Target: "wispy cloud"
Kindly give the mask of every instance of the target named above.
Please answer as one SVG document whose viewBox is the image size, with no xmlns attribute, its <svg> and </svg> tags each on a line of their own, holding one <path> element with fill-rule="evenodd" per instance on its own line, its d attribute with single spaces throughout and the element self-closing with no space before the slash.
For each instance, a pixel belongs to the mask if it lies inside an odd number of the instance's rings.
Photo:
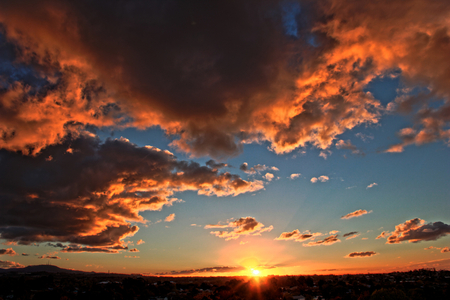
<svg viewBox="0 0 450 300">
<path fill-rule="evenodd" d="M 360 210 L 355 211 L 347 214 L 341 217 L 341 219 L 349 219 L 351 218 L 363 216 L 363 215 L 371 213 L 373 211 L 369 211 L 360 209 Z"/>
<path fill-rule="evenodd" d="M 378 184 L 374 182 L 374 183 L 369 184 L 366 188 L 367 189 L 371 188 L 378 185 Z"/>
</svg>

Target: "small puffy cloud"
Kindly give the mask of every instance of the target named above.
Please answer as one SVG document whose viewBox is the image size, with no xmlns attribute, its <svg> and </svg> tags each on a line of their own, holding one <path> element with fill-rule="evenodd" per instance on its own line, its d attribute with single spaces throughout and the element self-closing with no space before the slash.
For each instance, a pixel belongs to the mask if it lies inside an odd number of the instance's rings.
<svg viewBox="0 0 450 300">
<path fill-rule="evenodd" d="M 312 177 L 310 181 L 313 183 L 315 183 L 319 181 L 321 182 L 325 182 L 329 180 L 329 177 L 324 175 L 320 176 L 318 178 L 316 177 Z"/>
<path fill-rule="evenodd" d="M 303 244 L 303 246 L 309 247 L 314 246 L 327 245 L 331 245 L 335 243 L 340 242 L 339 238 L 338 240 L 338 235 L 332 235 L 322 240 L 316 241 L 312 241 L 306 244 Z"/>
<path fill-rule="evenodd" d="M 321 157 L 325 159 L 326 160 L 328 156 L 332 154 L 332 152 L 328 150 L 329 151 L 321 151 L 319 155 Z"/>
<path fill-rule="evenodd" d="M 369 184 L 366 188 L 367 189 L 371 188 L 378 185 L 378 184 L 374 182 L 374 183 Z"/>
<path fill-rule="evenodd" d="M 25 266 L 19 263 L 11 261 L 4 261 L 0 260 L 0 268 L 6 269 L 15 268 L 21 268 L 25 267 Z"/>
<path fill-rule="evenodd" d="M 267 181 L 271 181 L 274 177 L 275 176 L 271 173 L 267 173 L 263 176 Z"/>
<path fill-rule="evenodd" d="M 246 241 L 244 241 L 246 242 L 242 241 L 238 244 L 243 245 L 244 245 L 250 242 Z"/>
<path fill-rule="evenodd" d="M 138 245 L 144 244 L 146 242 L 144 241 L 141 239 L 140 239 L 135 243 Z"/>
<path fill-rule="evenodd" d="M 164 219 L 164 222 L 172 222 L 175 218 L 175 213 L 173 213 L 171 214 Z"/>
<path fill-rule="evenodd" d="M 363 215 L 371 213 L 373 211 L 369 211 L 360 209 L 359 210 L 349 213 L 348 214 L 341 217 L 341 219 L 348 219 L 356 217 L 359 217 Z"/>
<path fill-rule="evenodd" d="M 354 232 L 350 232 L 343 235 L 343 237 L 347 238 L 345 239 L 347 240 L 355 238 L 359 236 L 360 235 L 359 232 L 353 231 Z"/>
<path fill-rule="evenodd" d="M 61 258 L 57 256 L 43 255 L 37 258 L 42 259 L 57 259 L 57 260 L 61 259 Z"/>
<path fill-rule="evenodd" d="M 301 173 L 295 173 L 291 174 L 289 178 L 292 180 L 293 180 L 300 177 L 301 175 Z"/>
<path fill-rule="evenodd" d="M 138 249 L 134 248 L 132 249 L 130 249 L 129 252 L 140 252 Z"/>
<path fill-rule="evenodd" d="M 25 253 L 20 254 L 23 256 L 29 256 L 29 254 Z"/>
<path fill-rule="evenodd" d="M 419 218 L 408 220 L 404 223 L 395 226 L 395 231 L 391 233 L 387 240 L 386 244 L 396 244 L 400 243 L 404 241 L 408 241 L 414 243 L 423 241 L 427 241 L 436 240 L 449 234 L 450 234 L 450 225 L 444 223 L 440 221 L 426 224 L 425 221 Z"/>
<path fill-rule="evenodd" d="M 9 248 L 5 249 L 0 249 L 0 255 L 7 255 L 12 256 L 17 255 L 17 254 L 12 248 Z"/>
<path fill-rule="evenodd" d="M 353 252 L 345 256 L 347 258 L 358 258 L 369 257 L 379 254 L 373 251 L 367 251 L 365 252 Z"/>
<path fill-rule="evenodd" d="M 441 253 L 449 253 L 450 252 L 450 248 L 449 247 L 445 247 L 441 249 Z"/>
<path fill-rule="evenodd" d="M 226 224 L 221 224 L 207 225 L 204 227 L 205 229 L 218 228 L 233 228 L 233 231 L 215 231 L 209 232 L 218 237 L 223 238 L 227 241 L 234 239 L 238 239 L 240 236 L 251 235 L 255 236 L 260 235 L 264 232 L 270 232 L 273 228 L 273 226 L 265 227 L 265 225 L 259 222 L 253 217 L 244 217 L 246 218 L 241 218 L 237 220 L 229 222 Z"/>
<path fill-rule="evenodd" d="M 302 242 L 309 239 L 322 235 L 322 233 L 312 233 L 309 231 L 301 232 L 297 229 L 296 229 L 291 232 L 284 232 L 278 237 L 274 240 L 293 240 L 297 242 Z"/>
</svg>

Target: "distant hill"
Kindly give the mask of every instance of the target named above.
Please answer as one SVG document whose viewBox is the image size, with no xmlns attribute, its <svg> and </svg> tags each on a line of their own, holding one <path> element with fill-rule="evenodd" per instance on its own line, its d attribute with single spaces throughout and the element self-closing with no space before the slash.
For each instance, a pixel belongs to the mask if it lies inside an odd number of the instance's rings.
<svg viewBox="0 0 450 300">
<path fill-rule="evenodd" d="M 88 274 L 92 272 L 87 272 L 75 270 L 66 269 L 62 268 L 52 265 L 31 265 L 26 267 L 20 268 L 16 268 L 4 269 L 0 268 L 0 273 L 4 274 L 5 273 L 17 272 L 24 273 L 35 273 L 39 272 L 56 273 L 60 273 L 81 274 Z"/>
</svg>

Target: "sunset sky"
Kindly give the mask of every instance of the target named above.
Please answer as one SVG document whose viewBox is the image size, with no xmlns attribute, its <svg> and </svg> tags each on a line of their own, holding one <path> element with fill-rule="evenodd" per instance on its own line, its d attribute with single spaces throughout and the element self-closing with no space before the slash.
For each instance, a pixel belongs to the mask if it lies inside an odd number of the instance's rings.
<svg viewBox="0 0 450 300">
<path fill-rule="evenodd" d="M 0 1 L 0 269 L 45 264 L 85 271 L 199 276 L 252 275 L 252 269 L 263 275 L 353 273 L 402 271 L 421 268 L 450 269 L 450 5 L 448 0 L 390 0 L 372 1 L 332 0 L 266 0 L 190 1 L 180 0 L 102 1 L 41 0 L 37 1 Z"/>
</svg>

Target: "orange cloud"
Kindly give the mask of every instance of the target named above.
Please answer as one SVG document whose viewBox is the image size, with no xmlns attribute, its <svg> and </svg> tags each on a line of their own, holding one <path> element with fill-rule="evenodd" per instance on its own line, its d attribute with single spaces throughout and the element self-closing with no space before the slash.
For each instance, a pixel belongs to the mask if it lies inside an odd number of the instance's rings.
<svg viewBox="0 0 450 300">
<path fill-rule="evenodd" d="M 253 217 L 244 217 L 246 218 L 241 218 L 237 220 L 229 222 L 224 225 L 219 224 L 211 225 L 207 225 L 204 227 L 205 229 L 218 228 L 234 228 L 233 231 L 215 231 L 209 232 L 218 237 L 223 238 L 227 241 L 240 238 L 240 236 L 251 235 L 255 236 L 260 235 L 265 232 L 270 232 L 273 228 L 273 226 L 265 227 L 265 225 L 259 222 Z"/>
<path fill-rule="evenodd" d="M 322 240 L 316 241 L 312 241 L 306 244 L 303 244 L 303 246 L 309 247 L 314 246 L 327 245 L 331 245 L 335 243 L 340 242 L 339 238 L 338 240 L 338 235 L 332 235 Z"/>
<path fill-rule="evenodd" d="M 442 222 L 435 222 L 426 224 L 425 221 L 419 218 L 415 218 L 407 221 L 404 223 L 395 226 L 395 231 L 391 233 L 387 240 L 386 244 L 396 244 L 400 243 L 404 241 L 408 241 L 414 243 L 425 241 L 436 240 L 446 235 L 450 234 L 450 225 L 446 224 Z"/>
<path fill-rule="evenodd" d="M 0 178 L 8 178 L 8 181 L 0 180 L 0 194 L 10 196 L 2 198 L 5 209 L 0 211 L 0 217 L 3 221 L 0 232 L 3 239 L 24 244 L 47 241 L 56 242 L 66 242 L 74 245 L 64 249 L 68 252 L 111 252 L 111 247 L 123 247 L 123 239 L 136 233 L 140 228 L 128 222 L 146 222 L 139 213 L 146 210 L 160 210 L 165 206 L 170 206 L 179 201 L 171 196 L 177 192 L 192 190 L 204 195 L 231 196 L 264 188 L 256 181 L 248 181 L 227 172 L 223 173 L 197 163 L 177 160 L 170 152 L 149 146 L 139 147 L 122 138 L 101 143 L 99 139 L 89 134 L 82 134 L 72 139 L 65 139 L 64 143 L 46 148 L 33 157 L 26 157 L 14 152 L 0 152 L 0 159 L 7 164 L 0 171 Z M 37 182 L 23 183 L 23 176 L 32 176 Z M 40 211 L 34 218 L 28 218 L 30 211 Z M 62 166 L 72 172 L 60 172 Z M 50 154 L 54 159 L 50 161 L 45 160 Z M 24 199 L 18 206 L 17 199 Z M 73 152 L 67 153 L 69 145 Z M 33 199 L 27 196 L 35 193 Z M 43 171 L 46 175 L 40 177 Z"/>
<path fill-rule="evenodd" d="M 321 233 L 311 233 L 310 231 L 306 231 L 302 233 L 297 229 L 296 229 L 291 232 L 284 232 L 278 237 L 274 240 L 293 240 L 298 242 L 302 242 L 309 239 L 322 235 Z"/>
<path fill-rule="evenodd" d="M 144 241 L 141 239 L 140 239 L 135 243 L 138 245 L 144 244 L 146 242 Z"/>
<path fill-rule="evenodd" d="M 363 215 L 371 213 L 373 211 L 361 210 L 362 209 L 355 211 L 347 214 L 347 215 L 341 217 L 341 219 L 348 219 L 356 217 L 359 217 Z"/>
<path fill-rule="evenodd" d="M 7 255 L 12 256 L 17 255 L 17 254 L 12 248 L 9 248 L 5 249 L 0 249 L 0 255 Z"/>
<path fill-rule="evenodd" d="M 173 213 L 171 214 L 164 219 L 165 222 L 172 222 L 175 218 L 175 214 Z"/>
</svg>

